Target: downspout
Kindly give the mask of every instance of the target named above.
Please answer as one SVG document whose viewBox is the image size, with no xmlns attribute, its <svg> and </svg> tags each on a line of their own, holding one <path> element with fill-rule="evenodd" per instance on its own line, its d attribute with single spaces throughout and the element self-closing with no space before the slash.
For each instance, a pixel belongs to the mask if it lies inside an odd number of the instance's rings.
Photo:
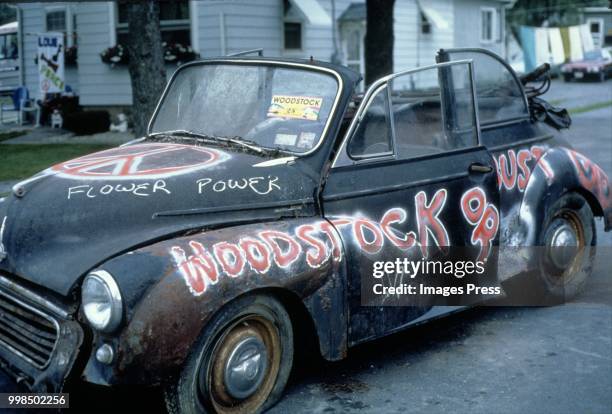
<svg viewBox="0 0 612 414">
<path fill-rule="evenodd" d="M 338 64 L 342 64 L 343 62 L 338 42 L 338 30 L 336 16 L 336 4 L 335 0 L 331 0 L 332 25 L 332 35 L 333 53 L 331 59 L 332 63 Z"/>
<path fill-rule="evenodd" d="M 220 41 L 220 47 L 221 51 L 220 55 L 223 56 L 227 55 L 226 33 L 225 16 L 224 12 L 222 10 L 219 14 L 219 19 Z"/>
<path fill-rule="evenodd" d="M 25 68 L 24 61 L 25 63 L 24 54 L 23 29 L 22 20 L 22 11 L 18 5 L 14 5 L 17 14 L 18 30 L 18 44 L 19 66 L 19 82 L 20 86 L 25 86 Z"/>
</svg>

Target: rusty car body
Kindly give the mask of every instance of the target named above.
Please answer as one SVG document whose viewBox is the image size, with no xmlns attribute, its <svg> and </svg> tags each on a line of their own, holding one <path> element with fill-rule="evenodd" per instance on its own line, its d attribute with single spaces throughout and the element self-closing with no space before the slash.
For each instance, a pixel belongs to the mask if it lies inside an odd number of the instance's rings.
<svg viewBox="0 0 612 414">
<path fill-rule="evenodd" d="M 20 382 L 36 392 L 60 390 L 71 377 L 106 386 L 125 384 L 164 385 L 171 411 L 251 412 L 267 408 L 279 398 L 290 371 L 296 335 L 314 338 L 324 359 L 343 359 L 350 347 L 454 310 L 426 303 L 400 307 L 361 306 L 361 282 L 376 259 L 401 257 L 409 251 L 426 258 L 442 246 L 471 246 L 499 281 L 538 267 L 536 257 L 506 257 L 496 247 L 595 243 L 594 233 L 587 237 L 593 216 L 603 217 L 607 231 L 612 227 L 612 197 L 607 177 L 599 167 L 574 150 L 557 130 L 532 117 L 523 83 L 503 60 L 487 51 L 472 49 L 441 50 L 436 65 L 386 76 L 370 86 L 362 98 L 355 93 L 361 76 L 344 67 L 313 61 L 241 57 L 208 59 L 184 65 L 174 74 L 151 121 L 148 135 L 126 145 L 58 164 L 14 186 L 13 193 L 0 201 L 0 365 Z M 559 272 L 576 265 L 555 257 Z"/>
</svg>

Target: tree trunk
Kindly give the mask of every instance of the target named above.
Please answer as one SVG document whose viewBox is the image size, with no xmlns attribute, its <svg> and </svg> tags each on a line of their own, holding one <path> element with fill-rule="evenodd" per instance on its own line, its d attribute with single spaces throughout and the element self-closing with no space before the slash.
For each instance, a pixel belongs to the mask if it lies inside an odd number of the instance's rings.
<svg viewBox="0 0 612 414">
<path fill-rule="evenodd" d="M 127 10 L 129 33 L 129 40 L 127 46 L 129 58 L 129 71 L 131 82 L 133 99 L 132 116 L 135 135 L 140 136 L 145 134 L 149 120 L 162 93 L 166 82 L 166 73 L 164 64 L 159 16 L 159 2 L 151 0 L 140 0 L 128 3 Z"/>
<path fill-rule="evenodd" d="M 366 24 L 365 49 L 365 71 L 366 85 L 369 85 L 379 78 L 393 72 L 393 48 L 394 44 L 393 21 L 393 13 L 395 0 L 366 0 L 367 19 Z"/>
</svg>

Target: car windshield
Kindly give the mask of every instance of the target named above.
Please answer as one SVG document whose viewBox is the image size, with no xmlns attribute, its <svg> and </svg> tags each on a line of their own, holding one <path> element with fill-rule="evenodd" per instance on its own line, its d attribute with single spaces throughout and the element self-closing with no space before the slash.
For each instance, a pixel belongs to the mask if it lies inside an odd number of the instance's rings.
<svg viewBox="0 0 612 414">
<path fill-rule="evenodd" d="M 151 133 L 161 133 L 171 131 L 186 131 L 211 137 L 235 138 L 248 141 L 258 146 L 300 153 L 306 152 L 314 148 L 321 138 L 338 94 L 338 81 L 330 74 L 319 71 L 275 65 L 254 64 L 214 63 L 188 66 L 177 73 L 161 105 L 152 125 Z"/>
<path fill-rule="evenodd" d="M 599 50 L 591 50 L 593 51 L 589 51 L 584 54 L 584 60 L 590 61 L 599 60 L 602 58 L 602 52 Z"/>
</svg>

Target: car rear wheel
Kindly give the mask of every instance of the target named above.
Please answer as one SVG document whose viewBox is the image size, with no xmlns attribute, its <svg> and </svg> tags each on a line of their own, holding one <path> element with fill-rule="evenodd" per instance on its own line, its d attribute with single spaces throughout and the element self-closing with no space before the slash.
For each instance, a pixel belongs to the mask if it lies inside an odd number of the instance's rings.
<svg viewBox="0 0 612 414">
<path fill-rule="evenodd" d="M 165 389 L 168 411 L 174 413 L 258 413 L 272 406 L 280 398 L 289 376 L 293 359 L 293 333 L 290 317 L 280 302 L 270 296 L 264 295 L 244 297 L 224 307 L 207 326 L 192 353 L 178 380 Z"/>
<path fill-rule="evenodd" d="M 540 245 L 544 247 L 540 257 L 540 276 L 548 293 L 554 301 L 561 301 L 573 298 L 581 291 L 592 269 L 596 248 L 596 234 L 593 214 L 587 201 L 580 194 L 570 193 L 560 198 L 548 212 Z"/>
</svg>

